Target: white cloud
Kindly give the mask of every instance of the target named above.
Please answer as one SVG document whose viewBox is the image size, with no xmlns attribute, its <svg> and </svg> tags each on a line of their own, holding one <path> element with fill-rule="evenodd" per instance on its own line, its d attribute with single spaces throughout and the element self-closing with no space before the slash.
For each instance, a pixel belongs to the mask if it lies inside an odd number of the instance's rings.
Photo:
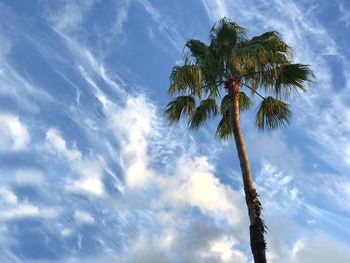
<svg viewBox="0 0 350 263">
<path fill-rule="evenodd" d="M 341 14 L 340 21 L 345 23 L 345 26 L 348 27 L 350 26 L 350 10 L 345 9 L 342 2 L 341 4 L 340 2 L 339 7 L 339 9 Z"/>
<path fill-rule="evenodd" d="M 75 147 L 74 146 L 70 149 L 67 148 L 66 142 L 62 137 L 57 129 L 51 128 L 47 131 L 46 136 L 46 138 L 50 145 L 62 155 L 70 161 L 74 162 L 75 161 L 79 161 L 83 158 L 79 150 Z"/>
<path fill-rule="evenodd" d="M 128 13 L 129 3 L 127 0 L 126 2 L 122 2 L 118 5 L 117 9 L 116 22 L 115 20 L 114 31 L 115 33 L 120 34 L 123 32 L 124 25 L 126 22 L 128 18 Z"/>
<path fill-rule="evenodd" d="M 36 169 L 30 168 L 24 168 L 16 170 L 15 175 L 15 179 L 16 183 L 23 185 L 39 185 L 43 184 L 44 180 L 44 176 L 43 176 L 42 172 Z"/>
<path fill-rule="evenodd" d="M 76 210 L 74 213 L 74 217 L 76 221 L 81 222 L 79 223 L 91 224 L 95 223 L 95 220 L 93 216 L 89 213 L 85 211 L 80 210 Z"/>
<path fill-rule="evenodd" d="M 0 113 L 0 126 L 2 127 L 0 131 L 0 150 L 3 151 L 9 151 L 7 150 L 18 151 L 25 150 L 30 141 L 30 135 L 26 126 L 20 120 L 18 116 L 12 114 L 4 113 Z"/>
<path fill-rule="evenodd" d="M 46 134 L 47 146 L 50 150 L 58 153 L 66 159 L 71 165 L 74 170 L 80 175 L 80 179 L 75 179 L 67 178 L 65 187 L 69 191 L 91 194 L 102 198 L 105 194 L 104 186 L 102 181 L 103 173 L 103 167 L 104 161 L 101 159 L 88 159 L 84 158 L 79 150 L 74 146 L 70 148 L 68 147 L 66 142 L 61 135 L 59 131 L 51 127 Z"/>
<path fill-rule="evenodd" d="M 11 98 L 19 109 L 22 109 L 30 113 L 37 113 L 40 109 L 37 104 L 42 101 L 54 103 L 55 100 L 44 89 L 40 89 L 27 79 L 15 68 L 8 62 L 4 61 L 2 65 L 0 76 L 1 89 L 0 90 L 0 96 Z"/>
<path fill-rule="evenodd" d="M 147 103 L 143 97 L 137 97 L 135 98 L 128 98 L 125 107 L 114 114 L 110 116 L 110 122 L 113 128 L 119 132 L 114 135 L 120 142 L 122 147 L 121 151 L 123 158 L 125 178 L 127 186 L 132 188 L 137 187 L 141 187 L 149 183 L 154 175 L 152 170 L 148 168 L 149 162 L 149 157 L 147 153 L 148 147 L 148 137 L 152 135 L 153 131 L 154 111 L 151 104 Z"/>
<path fill-rule="evenodd" d="M 38 217 L 51 219 L 56 218 L 60 214 L 61 210 L 60 208 L 52 207 L 46 207 L 44 206 L 40 207 L 32 204 L 27 201 L 20 201 L 17 195 L 9 189 L 5 187 L 0 187 L 0 208 L 2 212 L 0 215 L 0 220 L 5 220 L 3 221 L 11 220 L 19 218 L 32 217 Z"/>
<path fill-rule="evenodd" d="M 153 21 L 157 22 L 161 19 L 161 15 L 159 11 L 147 0 L 135 0 L 138 2 L 142 5 L 148 14 L 150 14 Z"/>
<path fill-rule="evenodd" d="M 17 201 L 17 196 L 11 191 L 8 189 L 4 187 L 3 187 L 1 188 L 0 189 L 0 195 L 3 201 L 8 204 L 11 205 L 17 205 L 18 199 Z"/>
<path fill-rule="evenodd" d="M 49 19 L 52 24 L 57 31 L 62 32 L 70 32 L 75 30 L 80 27 L 80 26 L 83 21 L 84 16 L 87 11 L 94 5 L 95 0 L 82 0 L 84 1 L 76 0 L 71 1 L 66 1 L 61 10 L 49 14 Z"/>
<path fill-rule="evenodd" d="M 212 241 L 210 247 L 210 253 L 217 253 L 223 263 L 227 262 L 227 263 L 236 262 L 245 263 L 243 262 L 248 262 L 247 257 L 242 252 L 237 250 L 233 250 L 232 248 L 239 243 L 238 241 L 229 236 L 225 235 L 219 239 Z"/>
<path fill-rule="evenodd" d="M 150 39 L 154 41 L 155 43 L 159 43 L 159 38 L 154 35 L 159 32 L 159 36 L 167 42 L 167 46 L 169 43 L 175 51 L 176 50 L 177 57 L 183 50 L 186 40 L 183 35 L 179 32 L 178 23 L 180 21 L 173 21 L 170 17 L 160 13 L 160 11 L 152 5 L 150 1 L 146 0 L 136 0 L 136 2 L 140 3 L 144 8 L 146 12 L 150 15 L 152 20 L 155 24 L 155 26 L 151 25 L 148 28 L 149 35 Z M 165 51 L 170 53 L 174 53 L 168 48 L 166 48 Z M 159 47 L 164 48 L 163 45 L 159 45 Z"/>
<path fill-rule="evenodd" d="M 128 249 L 125 253 L 121 254 L 118 262 L 126 263 L 137 262 L 152 263 L 150 262 L 165 263 L 195 262 L 212 263 L 239 262 L 244 263 L 248 262 L 246 258 L 241 251 L 236 248 L 237 242 L 232 236 L 225 235 L 219 227 L 207 221 L 198 219 L 196 220 L 191 219 L 175 218 L 173 224 L 164 226 L 163 231 L 156 235 L 149 236 L 141 235 Z"/>
<path fill-rule="evenodd" d="M 228 222 L 233 226 L 235 226 L 243 219 L 242 214 L 245 215 L 239 203 L 243 201 L 243 196 L 241 192 L 234 192 L 229 186 L 223 185 L 214 174 L 214 168 L 212 164 L 210 164 L 207 158 L 205 156 L 194 158 L 183 157 L 178 160 L 177 169 L 174 175 L 160 178 L 158 183 L 163 192 L 163 199 L 155 200 L 154 205 L 156 206 L 160 204 L 167 206 L 171 205 L 178 206 L 187 206 L 196 207 L 209 216 L 212 216 L 222 218 Z"/>
<path fill-rule="evenodd" d="M 229 13 L 228 2 L 227 0 L 202 0 L 202 3 L 204 7 L 211 22 L 215 22 L 220 19 L 224 17 L 229 17 Z"/>
<path fill-rule="evenodd" d="M 14 208 L 10 208 L 3 211 L 0 217 L 0 218 L 10 220 L 16 218 L 27 217 L 31 217 L 38 216 L 39 214 L 39 208 L 35 206 L 28 204 L 20 204 Z"/>
<path fill-rule="evenodd" d="M 295 182 L 296 179 L 294 175 L 288 168 L 281 170 L 274 166 L 270 163 L 266 161 L 262 161 L 261 165 L 261 169 L 256 177 L 256 183 L 257 191 L 261 196 L 261 200 L 263 200 L 263 208 L 268 211 L 269 215 L 276 214 L 278 215 L 285 214 L 291 215 L 293 212 L 297 213 L 297 208 L 301 205 L 302 201 L 302 197 L 300 195 L 300 191 Z"/>
<path fill-rule="evenodd" d="M 285 248 L 284 254 L 275 254 L 273 260 L 270 261 L 273 263 L 277 262 L 296 263 L 304 262 L 317 263 L 326 263 L 331 262 L 344 263 L 348 262 L 348 258 L 350 258 L 349 246 L 341 241 L 337 240 L 330 236 L 323 233 L 316 233 L 312 236 L 307 236 L 297 239 L 294 243 L 291 248 Z"/>
</svg>

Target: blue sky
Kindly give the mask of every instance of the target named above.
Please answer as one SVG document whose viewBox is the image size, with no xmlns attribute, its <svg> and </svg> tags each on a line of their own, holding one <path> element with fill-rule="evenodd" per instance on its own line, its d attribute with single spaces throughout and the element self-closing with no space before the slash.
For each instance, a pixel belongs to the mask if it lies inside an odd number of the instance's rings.
<svg viewBox="0 0 350 263">
<path fill-rule="evenodd" d="M 350 99 L 349 64 L 350 5 L 347 1 L 285 0 L 195 0 L 191 1 L 131 0 L 47 0 L 25 1 L 0 0 L 0 262 L 78 263 L 83 262 L 159 263 L 212 262 L 252 262 L 249 249 L 247 214 L 245 206 L 239 167 L 233 142 L 219 142 L 214 137 L 216 121 L 212 122 L 196 133 L 187 130 L 185 122 L 176 127 L 168 127 L 162 113 L 168 100 L 166 91 L 172 66 L 180 63 L 185 40 L 192 38 L 206 40 L 212 24 L 225 15 L 248 29 L 250 37 L 271 30 L 277 30 L 294 49 L 295 61 L 311 65 L 317 78 L 307 94 L 291 97 L 295 117 L 290 126 L 274 133 L 258 132 L 253 124 L 253 112 L 243 114 L 242 124 L 257 189 L 261 196 L 266 224 L 269 262 L 327 262 L 347 263 L 350 258 L 350 176 Z"/>
</svg>

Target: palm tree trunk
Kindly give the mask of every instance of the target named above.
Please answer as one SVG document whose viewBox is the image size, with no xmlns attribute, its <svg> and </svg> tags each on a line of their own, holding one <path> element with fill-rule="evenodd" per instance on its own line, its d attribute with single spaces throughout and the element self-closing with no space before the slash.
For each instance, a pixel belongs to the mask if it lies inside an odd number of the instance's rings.
<svg viewBox="0 0 350 263">
<path fill-rule="evenodd" d="M 232 88 L 233 104 L 233 132 L 238 156 L 240 163 L 247 207 L 250 221 L 250 243 L 255 263 L 266 263 L 266 254 L 265 256 L 266 243 L 264 238 L 265 228 L 264 222 L 261 218 L 261 204 L 258 198 L 258 195 L 254 187 L 253 181 L 250 169 L 247 152 L 245 146 L 242 131 L 240 125 L 239 95 L 239 81 L 234 81 Z"/>
</svg>

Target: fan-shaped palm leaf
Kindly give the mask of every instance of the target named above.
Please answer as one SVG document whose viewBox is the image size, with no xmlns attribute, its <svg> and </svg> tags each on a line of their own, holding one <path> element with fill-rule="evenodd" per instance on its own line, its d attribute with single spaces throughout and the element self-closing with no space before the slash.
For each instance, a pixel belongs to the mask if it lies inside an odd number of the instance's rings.
<svg viewBox="0 0 350 263">
<path fill-rule="evenodd" d="M 279 100 L 273 98 L 273 97 L 269 96 L 262 101 L 259 107 L 256 118 L 256 125 L 261 129 L 267 129 L 274 130 L 285 124 L 288 124 L 292 116 L 292 113 L 289 105 Z"/>
<path fill-rule="evenodd" d="M 169 103 L 168 104 L 165 111 L 166 116 L 170 124 L 178 122 L 182 116 L 184 116 L 188 118 L 191 117 L 196 107 L 195 101 L 194 97 L 190 96 L 179 96 L 173 100 Z"/>
<path fill-rule="evenodd" d="M 170 76 L 170 85 L 167 93 L 171 96 L 178 92 L 183 93 L 192 93 L 196 92 L 200 93 L 202 86 L 203 76 L 200 67 L 196 65 L 186 65 L 182 66 L 178 66 L 174 67 Z"/>
<path fill-rule="evenodd" d="M 216 131 L 216 137 L 221 140 L 227 140 L 231 138 L 233 134 L 232 117 L 232 112 L 230 111 L 228 111 L 223 114 L 221 119 L 219 123 L 218 124 Z"/>
<path fill-rule="evenodd" d="M 215 99 L 207 98 L 206 100 L 202 100 L 199 105 L 194 111 L 189 121 L 189 127 L 192 129 L 197 129 L 202 125 L 209 119 L 218 114 L 218 107 L 216 103 Z"/>
</svg>

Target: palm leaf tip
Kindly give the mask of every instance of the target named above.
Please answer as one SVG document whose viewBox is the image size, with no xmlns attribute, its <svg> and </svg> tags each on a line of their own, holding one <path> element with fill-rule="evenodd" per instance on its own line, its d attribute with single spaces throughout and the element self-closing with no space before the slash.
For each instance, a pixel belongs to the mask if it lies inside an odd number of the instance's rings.
<svg viewBox="0 0 350 263">
<path fill-rule="evenodd" d="M 197 65 L 185 65 L 183 66 L 175 66 L 172 71 L 170 77 L 170 85 L 168 89 L 168 94 L 171 96 L 175 94 L 176 93 L 183 93 L 196 92 L 200 90 L 203 78 L 202 73 L 200 69 Z"/>
<path fill-rule="evenodd" d="M 256 123 L 257 127 L 263 130 L 266 129 L 271 130 L 275 130 L 279 128 L 284 125 L 289 124 L 290 120 L 292 116 L 292 112 L 289 105 L 279 100 L 269 96 L 260 103 L 256 118 Z"/>
<path fill-rule="evenodd" d="M 252 100 L 243 92 L 240 92 L 239 95 L 239 103 L 240 109 L 241 111 L 248 110 L 253 104 Z"/>
<path fill-rule="evenodd" d="M 189 120 L 189 125 L 188 123 L 189 128 L 193 129 L 197 129 L 204 124 L 207 120 L 216 115 L 217 115 L 218 111 L 218 107 L 216 103 L 215 99 L 207 98 L 206 100 L 202 100 L 191 116 Z"/>
<path fill-rule="evenodd" d="M 276 96 L 285 95 L 287 98 L 292 91 L 301 91 L 305 92 L 307 89 L 307 85 L 314 81 L 315 76 L 311 69 L 309 65 L 297 64 L 287 64 L 282 66 L 281 67 L 275 85 L 275 90 Z M 281 89 L 282 85 L 284 88 L 283 90 Z"/>
<path fill-rule="evenodd" d="M 220 140 L 227 140 L 231 138 L 233 134 L 232 117 L 232 112 L 230 111 L 226 111 L 222 116 L 222 118 L 219 123 L 216 130 L 216 138 Z"/>
<path fill-rule="evenodd" d="M 188 55 L 190 55 L 194 57 L 196 59 L 204 59 L 208 54 L 208 46 L 204 43 L 199 40 L 191 39 L 186 42 L 185 47 L 187 47 L 189 49 L 190 53 L 186 55 L 185 54 L 185 59 L 189 59 Z"/>
<path fill-rule="evenodd" d="M 191 96 L 178 96 L 170 102 L 168 104 L 166 107 L 165 112 L 166 117 L 170 125 L 178 122 L 183 115 L 184 116 L 189 118 L 193 113 L 196 107 L 195 103 L 195 99 Z"/>
<path fill-rule="evenodd" d="M 252 100 L 243 92 L 240 92 L 239 95 L 239 106 L 241 111 L 244 111 L 250 109 L 253 104 Z M 229 95 L 225 95 L 221 102 L 220 107 L 220 111 L 223 115 L 224 114 L 233 110 L 232 100 L 231 95 L 227 94 Z"/>
<path fill-rule="evenodd" d="M 220 31 L 224 34 L 229 33 L 227 34 L 235 33 L 235 38 L 241 40 L 245 39 L 246 33 L 246 29 L 243 27 L 242 27 L 233 21 L 225 17 L 221 19 L 216 23 L 215 23 L 210 32 L 210 38 L 214 38 L 218 37 L 218 33 L 220 36 Z"/>
</svg>

